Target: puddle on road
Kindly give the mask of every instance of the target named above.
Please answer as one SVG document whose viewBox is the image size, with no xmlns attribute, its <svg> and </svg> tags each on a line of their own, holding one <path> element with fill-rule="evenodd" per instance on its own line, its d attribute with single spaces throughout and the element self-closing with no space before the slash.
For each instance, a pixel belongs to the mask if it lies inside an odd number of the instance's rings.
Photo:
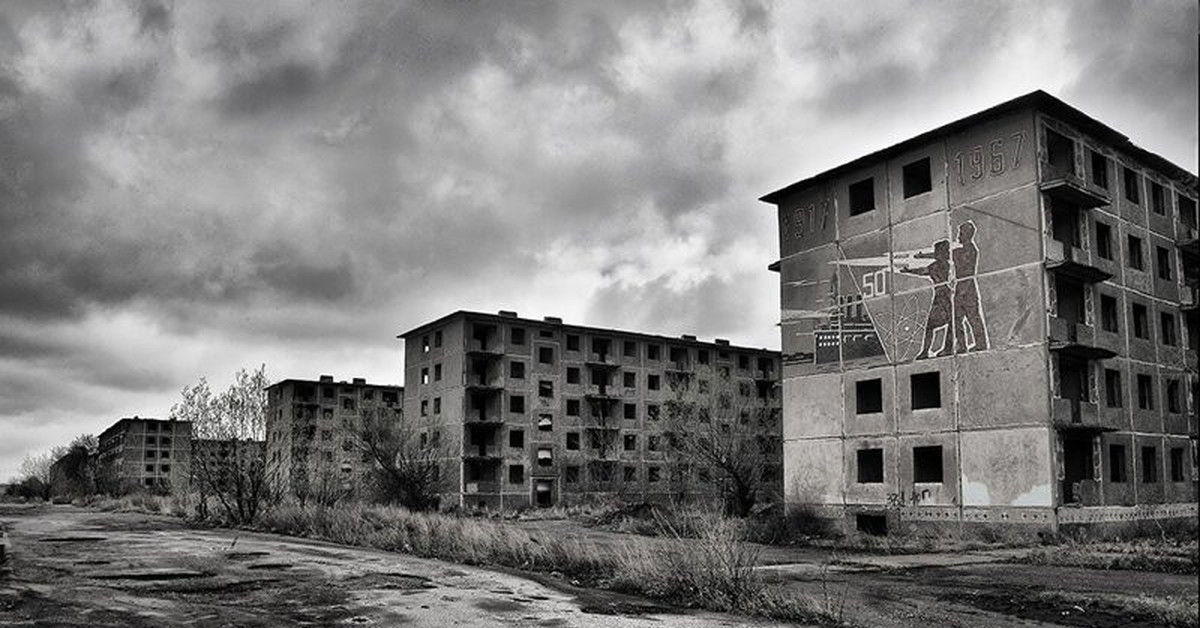
<svg viewBox="0 0 1200 628">
<path fill-rule="evenodd" d="M 240 552 L 228 552 L 223 555 L 228 559 L 233 560 L 247 560 L 264 557 L 269 555 L 269 552 L 263 551 L 244 551 Z"/>
<path fill-rule="evenodd" d="M 426 577 L 402 573 L 392 572 L 390 573 L 371 573 L 355 577 L 347 578 L 344 582 L 352 588 L 359 589 L 394 590 L 411 591 L 434 589 L 439 587 Z"/>
<path fill-rule="evenodd" d="M 99 559 L 92 560 L 82 560 L 74 562 L 77 565 L 102 565 L 111 564 L 112 561 Z"/>
<path fill-rule="evenodd" d="M 636 616 L 650 614 L 665 614 L 674 612 L 672 608 L 648 603 L 625 601 L 600 601 L 581 605 L 580 611 L 587 614 Z"/>
<path fill-rule="evenodd" d="M 249 570 L 284 570 L 291 569 L 294 565 L 290 563 L 260 563 L 254 564 L 245 567 Z"/>
<path fill-rule="evenodd" d="M 517 612 L 525 610 L 525 605 L 511 600 L 503 599 L 492 598 L 485 599 L 475 602 L 475 606 L 483 610 L 491 612 Z"/>
<path fill-rule="evenodd" d="M 63 536 L 59 537 L 49 537 L 41 539 L 38 539 L 38 542 L 47 543 L 64 543 L 87 542 L 94 542 L 105 541 L 106 537 L 88 536 Z"/>
<path fill-rule="evenodd" d="M 154 571 L 130 572 L 99 573 L 88 576 L 93 579 L 105 580 L 163 581 L 204 578 L 208 578 L 212 575 L 197 571 L 183 570 L 158 570 Z"/>
</svg>

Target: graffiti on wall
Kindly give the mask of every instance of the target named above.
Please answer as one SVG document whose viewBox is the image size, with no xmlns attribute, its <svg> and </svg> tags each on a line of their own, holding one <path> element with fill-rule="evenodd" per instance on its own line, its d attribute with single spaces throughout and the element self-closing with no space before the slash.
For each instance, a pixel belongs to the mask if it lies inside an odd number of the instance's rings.
<svg viewBox="0 0 1200 628">
<path fill-rule="evenodd" d="M 790 352 L 785 344 L 785 363 L 823 365 L 879 357 L 898 362 L 987 350 L 989 339 L 976 278 L 979 254 L 975 223 L 968 221 L 959 225 L 954 243 L 947 239 L 935 241 L 931 248 L 908 251 L 893 251 L 890 255 L 847 257 L 841 247 L 829 247 L 836 259 L 823 260 L 817 255 L 801 268 L 800 279 L 784 283 L 794 294 L 787 302 L 809 307 L 784 309 L 781 325 L 795 334 Z M 928 280 L 928 288 L 891 295 L 896 275 Z"/>
</svg>

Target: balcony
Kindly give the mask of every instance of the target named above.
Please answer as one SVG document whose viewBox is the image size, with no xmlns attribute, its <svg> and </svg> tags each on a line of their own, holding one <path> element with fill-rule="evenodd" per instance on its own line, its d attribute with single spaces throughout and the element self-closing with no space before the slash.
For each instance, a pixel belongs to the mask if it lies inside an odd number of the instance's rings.
<svg viewBox="0 0 1200 628">
<path fill-rule="evenodd" d="M 499 411 L 491 412 L 478 409 L 472 409 L 467 412 L 464 417 L 464 423 L 468 425 L 486 427 L 498 427 L 504 424 L 502 415 Z"/>
<path fill-rule="evenodd" d="M 1116 355 L 1114 351 L 1099 345 L 1095 337 L 1095 328 L 1089 325 L 1072 321 L 1059 317 L 1051 317 L 1049 329 L 1049 347 L 1051 351 L 1056 351 L 1069 356 L 1086 360 L 1094 360 L 1111 358 Z"/>
<path fill-rule="evenodd" d="M 470 445 L 464 449 L 462 457 L 464 461 L 482 462 L 486 463 L 497 462 L 502 458 L 502 452 L 500 447 L 495 445 L 489 446 L 484 446 Z"/>
<path fill-rule="evenodd" d="M 620 390 L 612 386 L 594 386 L 589 386 L 584 397 L 590 401 L 603 402 L 614 402 L 618 400 L 622 397 Z"/>
<path fill-rule="evenodd" d="M 1084 480 L 1070 481 L 1062 480 L 1062 506 L 1094 506 L 1101 505 L 1101 487 L 1099 482 L 1092 480 Z"/>
<path fill-rule="evenodd" d="M 1109 272 L 1092 264 L 1086 251 L 1069 245 L 1058 240 L 1050 240 L 1047 245 L 1045 266 L 1047 270 L 1073 278 L 1086 283 L 1097 283 L 1110 279 L 1113 275 Z"/>
<path fill-rule="evenodd" d="M 585 359 L 585 364 L 589 367 L 601 369 L 614 369 L 619 366 L 612 354 L 608 353 L 598 353 L 592 352 L 587 355 Z"/>
<path fill-rule="evenodd" d="M 1180 294 L 1180 310 L 1186 312 L 1197 311 L 1197 303 L 1200 298 L 1200 287 L 1193 285 L 1184 287 Z"/>
<path fill-rule="evenodd" d="M 1108 431 L 1114 431 L 1115 428 L 1105 427 L 1101 424 L 1099 409 L 1097 403 L 1084 400 L 1055 397 L 1052 402 L 1052 422 L 1054 427 L 1059 430 Z"/>
<path fill-rule="evenodd" d="M 494 393 L 503 390 L 505 381 L 502 377 L 483 377 L 472 374 L 465 377 L 464 386 L 468 392 Z"/>
<path fill-rule="evenodd" d="M 488 359 L 498 358 L 504 354 L 504 348 L 500 342 L 491 342 L 485 343 L 477 339 L 473 339 L 468 342 L 466 349 L 467 356 L 478 357 Z"/>
<path fill-rule="evenodd" d="M 1111 199 L 1107 193 L 1102 190 L 1090 186 L 1080 177 L 1074 174 L 1057 168 L 1043 161 L 1043 179 L 1039 186 L 1040 191 L 1055 200 L 1077 206 L 1082 209 L 1088 209 L 1111 204 Z"/>
<path fill-rule="evenodd" d="M 500 492 L 500 483 L 495 481 L 469 481 L 464 483 L 464 493 L 471 494 L 479 494 L 496 493 Z"/>
<path fill-rule="evenodd" d="M 773 383 L 777 381 L 778 377 L 776 372 L 772 370 L 759 369 L 755 369 L 752 374 L 754 379 L 758 382 L 769 382 Z"/>
<path fill-rule="evenodd" d="M 1182 252 L 1188 255 L 1195 256 L 1200 255 L 1200 231 L 1194 226 L 1181 221 L 1177 225 L 1175 242 Z"/>
</svg>

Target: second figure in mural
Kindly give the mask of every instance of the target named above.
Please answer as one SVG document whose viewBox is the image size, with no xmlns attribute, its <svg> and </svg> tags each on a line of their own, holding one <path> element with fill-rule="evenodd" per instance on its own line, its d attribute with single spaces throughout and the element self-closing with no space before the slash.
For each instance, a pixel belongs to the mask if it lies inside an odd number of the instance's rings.
<svg viewBox="0 0 1200 628">
<path fill-rule="evenodd" d="M 954 249 L 952 254 L 955 274 L 954 285 L 954 330 L 956 334 L 955 353 L 986 350 L 989 346 L 987 332 L 982 316 L 980 299 L 975 276 L 978 259 L 978 248 L 974 242 L 975 225 L 969 221 L 960 225 L 958 231 L 959 246 Z"/>
</svg>

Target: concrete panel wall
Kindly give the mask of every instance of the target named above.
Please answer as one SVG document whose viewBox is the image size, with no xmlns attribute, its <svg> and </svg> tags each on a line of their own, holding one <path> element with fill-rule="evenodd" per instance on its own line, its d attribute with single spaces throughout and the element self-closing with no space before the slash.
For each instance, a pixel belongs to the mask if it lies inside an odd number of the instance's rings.
<svg viewBox="0 0 1200 628">
<path fill-rule="evenodd" d="M 1000 430 L 969 431 L 961 433 L 961 467 L 962 503 L 967 506 L 1052 506 L 1053 484 L 1050 431 L 1046 426 Z"/>
</svg>

